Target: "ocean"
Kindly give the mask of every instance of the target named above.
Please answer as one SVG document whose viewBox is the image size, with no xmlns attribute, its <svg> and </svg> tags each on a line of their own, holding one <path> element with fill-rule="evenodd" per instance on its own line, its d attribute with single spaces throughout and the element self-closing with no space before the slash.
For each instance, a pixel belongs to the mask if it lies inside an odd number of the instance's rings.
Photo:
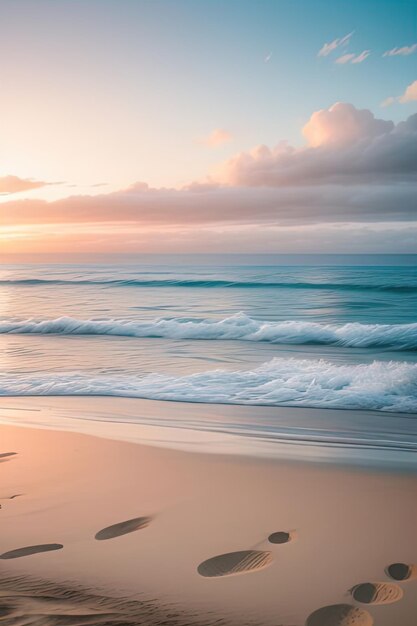
<svg viewBox="0 0 417 626">
<path fill-rule="evenodd" d="M 389 432 L 400 422 L 406 423 L 413 443 L 417 410 L 417 273 L 414 259 L 401 266 L 401 257 L 331 259 L 267 257 L 159 257 L 140 257 L 125 264 L 118 259 L 110 263 L 3 265 L 0 271 L 0 396 L 110 396 L 176 402 L 267 407 L 298 407 L 373 412 L 373 420 L 365 419 L 367 432 L 381 434 L 382 416 L 391 416 Z M 252 410 L 251 433 L 258 434 L 266 426 Z M 236 418 L 224 419 L 222 431 L 236 431 Z M 273 416 L 267 422 L 274 430 Z"/>
</svg>

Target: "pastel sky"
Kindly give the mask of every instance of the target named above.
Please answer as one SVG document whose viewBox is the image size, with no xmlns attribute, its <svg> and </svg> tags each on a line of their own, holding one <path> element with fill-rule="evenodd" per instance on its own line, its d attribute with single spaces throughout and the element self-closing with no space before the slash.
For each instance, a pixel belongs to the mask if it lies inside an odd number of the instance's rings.
<svg viewBox="0 0 417 626">
<path fill-rule="evenodd" d="M 0 247 L 1 253 L 172 252 L 417 252 L 417 0 L 54 0 L 1 0 L 0 7 Z"/>
</svg>

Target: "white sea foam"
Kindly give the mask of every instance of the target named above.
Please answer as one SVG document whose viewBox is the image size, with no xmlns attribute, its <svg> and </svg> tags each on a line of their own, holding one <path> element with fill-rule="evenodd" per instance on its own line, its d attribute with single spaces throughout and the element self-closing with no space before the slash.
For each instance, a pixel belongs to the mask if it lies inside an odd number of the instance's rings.
<svg viewBox="0 0 417 626">
<path fill-rule="evenodd" d="M 253 370 L 228 371 L 219 369 L 179 377 L 153 373 L 142 377 L 119 375 L 92 377 L 77 373 L 0 375 L 0 395 L 7 396 L 48 395 L 96 395 L 145 398 L 149 399 L 194 402 L 260 405 L 293 406 L 390 411 L 417 413 L 417 363 L 375 361 L 371 364 L 339 365 L 323 360 L 318 361 L 295 359 L 275 358 Z"/>
<path fill-rule="evenodd" d="M 178 339 L 221 340 L 240 340 L 258 342 L 267 342 L 279 344 L 322 344 L 361 348 L 376 347 L 390 347 L 400 350 L 408 350 L 417 349 L 417 323 L 407 324 L 362 324 L 357 322 L 342 324 L 323 324 L 314 322 L 289 320 L 276 322 L 256 320 L 243 313 L 239 313 L 221 320 L 178 318 L 169 319 L 159 318 L 149 321 L 133 321 L 116 319 L 96 320 L 80 320 L 70 317 L 62 317 L 50 320 L 0 320 L 0 333 L 29 334 L 102 335 L 124 336 L 141 338 L 154 337 Z"/>
</svg>

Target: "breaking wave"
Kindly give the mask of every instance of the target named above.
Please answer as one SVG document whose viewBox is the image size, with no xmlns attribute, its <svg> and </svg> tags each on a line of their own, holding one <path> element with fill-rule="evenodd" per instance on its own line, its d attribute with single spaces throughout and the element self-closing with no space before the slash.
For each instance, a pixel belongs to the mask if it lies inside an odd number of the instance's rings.
<svg viewBox="0 0 417 626">
<path fill-rule="evenodd" d="M 28 373 L 16 375 L 0 374 L 0 396 L 112 396 L 201 403 L 212 403 L 281 406 L 302 406 L 306 407 L 388 411 L 407 413 L 417 413 L 417 363 L 375 361 L 371 364 L 339 365 L 323 360 L 318 361 L 295 359 L 275 358 L 252 370 L 229 371 L 220 369 L 183 376 L 171 376 L 153 373 L 141 377 L 129 375 L 103 375 L 94 377 L 78 373 Z"/>
<path fill-rule="evenodd" d="M 122 336 L 140 338 L 157 338 L 212 340 L 236 340 L 282 344 L 313 344 L 330 345 L 359 348 L 380 347 L 389 347 L 398 350 L 417 350 L 417 323 L 407 324 L 363 324 L 359 323 L 333 324 L 326 324 L 304 321 L 265 321 L 253 319 L 242 312 L 221 320 L 180 318 L 158 318 L 151 321 L 134 321 L 114 319 L 96 320 L 80 320 L 70 317 L 62 317 L 50 320 L 0 320 L 0 334 L 42 334 Z"/>
</svg>

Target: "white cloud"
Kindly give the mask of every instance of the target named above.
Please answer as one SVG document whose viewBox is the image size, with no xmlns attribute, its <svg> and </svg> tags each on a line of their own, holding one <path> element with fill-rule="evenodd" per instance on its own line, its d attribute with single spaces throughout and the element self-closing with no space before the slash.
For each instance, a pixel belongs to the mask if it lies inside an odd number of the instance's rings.
<svg viewBox="0 0 417 626">
<path fill-rule="evenodd" d="M 319 51 L 317 55 L 318 57 L 324 56 L 328 56 L 332 52 L 338 48 L 342 47 L 348 44 L 353 34 L 353 30 L 352 32 L 339 39 L 336 39 L 329 43 L 325 43 Z"/>
<path fill-rule="evenodd" d="M 397 47 L 392 48 L 394 49 L 388 50 L 382 55 L 383 57 L 392 56 L 407 56 L 417 51 L 417 43 L 416 43 L 409 46 Z"/>
<path fill-rule="evenodd" d="M 358 54 L 354 53 L 349 53 L 341 56 L 337 58 L 335 62 L 338 64 L 346 64 L 348 63 L 357 64 L 361 63 L 368 58 L 371 52 L 370 50 L 365 50 Z"/>
</svg>

